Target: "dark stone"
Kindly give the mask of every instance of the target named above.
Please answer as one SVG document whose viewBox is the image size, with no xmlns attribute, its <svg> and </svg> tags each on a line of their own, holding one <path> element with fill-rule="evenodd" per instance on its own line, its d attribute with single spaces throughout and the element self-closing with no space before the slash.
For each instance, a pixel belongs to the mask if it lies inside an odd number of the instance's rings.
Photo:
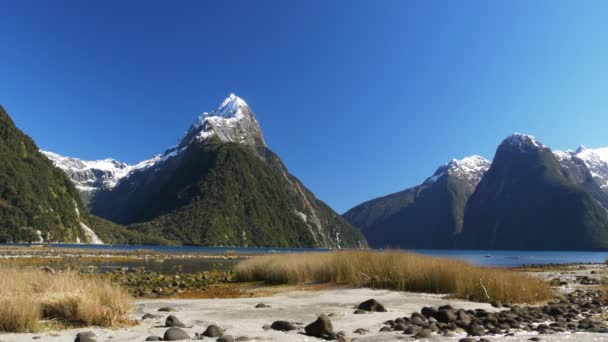
<svg viewBox="0 0 608 342">
<path fill-rule="evenodd" d="M 390 327 L 386 326 L 382 327 L 379 331 L 380 332 L 390 332 L 393 330 Z"/>
<path fill-rule="evenodd" d="M 476 342 L 478 341 L 474 338 L 470 338 L 468 337 L 466 338 L 462 338 L 458 341 L 461 342 Z"/>
<path fill-rule="evenodd" d="M 184 328 L 186 327 L 185 324 L 180 321 L 176 316 L 172 315 L 171 315 L 166 318 L 165 327 L 177 327 Z"/>
<path fill-rule="evenodd" d="M 374 299 L 370 299 L 358 305 L 358 309 L 367 311 L 372 312 L 387 312 L 386 308 L 381 304 Z"/>
<path fill-rule="evenodd" d="M 355 310 L 354 314 L 366 314 L 369 312 L 361 309 L 356 309 L 358 310 Z"/>
<path fill-rule="evenodd" d="M 87 332 L 82 332 L 78 333 L 76 337 L 74 342 L 96 342 L 96 336 L 93 332 L 89 331 Z"/>
<path fill-rule="evenodd" d="M 254 307 L 257 308 L 268 308 L 272 307 L 268 305 L 263 303 L 259 303 L 261 304 L 258 304 Z"/>
<path fill-rule="evenodd" d="M 246 342 L 252 340 L 249 337 L 245 336 L 241 336 L 235 339 L 235 341 L 237 341 Z"/>
<path fill-rule="evenodd" d="M 163 341 L 163 338 L 162 338 L 158 336 L 150 336 L 144 341 Z"/>
<path fill-rule="evenodd" d="M 542 339 L 538 337 L 533 337 L 528 340 L 530 341 L 542 341 Z"/>
<path fill-rule="evenodd" d="M 363 335 L 369 332 L 368 330 L 361 328 L 356 329 L 353 333 L 354 333 L 358 334 Z"/>
<path fill-rule="evenodd" d="M 427 338 L 431 337 L 432 333 L 433 333 L 431 329 L 422 329 L 414 336 L 417 338 Z"/>
<path fill-rule="evenodd" d="M 401 323 L 400 323 L 393 325 L 393 330 L 398 331 L 405 331 L 409 326 L 405 324 Z"/>
<path fill-rule="evenodd" d="M 449 323 L 457 320 L 458 318 L 457 314 L 451 310 L 443 309 L 445 310 L 439 310 L 436 315 L 436 320 L 442 323 Z"/>
<path fill-rule="evenodd" d="M 485 329 L 483 326 L 475 324 L 470 324 L 468 328 L 466 329 L 468 334 L 471 336 L 483 336 L 485 333 Z"/>
<path fill-rule="evenodd" d="M 288 331 L 297 330 L 297 326 L 296 328 L 292 323 L 285 321 L 274 321 L 270 327 L 271 329 L 281 331 Z"/>
<path fill-rule="evenodd" d="M 421 309 L 421 313 L 425 318 L 436 317 L 438 312 L 436 311 L 438 310 L 432 307 L 424 307 Z"/>
<path fill-rule="evenodd" d="M 142 320 L 151 319 L 156 319 L 161 317 L 161 316 L 148 313 L 146 313 L 142 318 Z"/>
<path fill-rule="evenodd" d="M 411 319 L 411 323 L 416 325 L 421 326 L 426 325 L 427 323 L 426 321 L 419 317 L 414 317 Z"/>
<path fill-rule="evenodd" d="M 164 334 L 163 339 L 165 341 L 175 341 L 186 340 L 190 340 L 190 336 L 183 330 L 179 328 L 173 327 L 167 330 Z"/>
<path fill-rule="evenodd" d="M 211 325 L 207 327 L 207 328 L 203 333 L 202 335 L 208 337 L 219 337 L 223 335 L 224 331 L 224 330 L 219 327 L 215 325 Z"/>
<path fill-rule="evenodd" d="M 325 314 L 319 316 L 317 320 L 311 323 L 305 327 L 305 333 L 309 336 L 318 337 L 322 338 L 328 336 L 333 332 L 333 328 L 332 324 L 330 320 Z"/>
<path fill-rule="evenodd" d="M 413 325 L 404 330 L 404 334 L 410 335 L 414 335 L 418 333 L 421 329 L 419 326 Z"/>
<path fill-rule="evenodd" d="M 235 340 L 233 336 L 229 335 L 225 335 L 220 337 L 215 341 L 220 342 L 234 342 Z"/>
<path fill-rule="evenodd" d="M 159 312 L 176 312 L 177 310 L 175 308 L 169 307 L 163 307 L 156 310 Z"/>
</svg>

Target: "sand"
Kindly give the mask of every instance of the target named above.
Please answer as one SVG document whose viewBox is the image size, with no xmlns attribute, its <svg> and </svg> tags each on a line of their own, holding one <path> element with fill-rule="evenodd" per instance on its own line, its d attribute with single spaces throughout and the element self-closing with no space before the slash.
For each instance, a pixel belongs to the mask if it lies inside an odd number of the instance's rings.
<svg viewBox="0 0 608 342">
<path fill-rule="evenodd" d="M 145 300 L 137 302 L 132 318 L 139 319 L 146 313 L 160 314 L 163 318 L 143 321 L 137 326 L 115 330 L 92 328 L 30 334 L 0 334 L 0 342 L 19 342 L 32 341 L 36 336 L 41 341 L 72 342 L 77 333 L 83 331 L 92 331 L 96 333 L 99 341 L 143 341 L 150 335 L 162 336 L 164 332 L 164 317 L 174 314 L 191 328 L 184 329 L 193 337 L 195 332 L 203 332 L 208 325 L 215 324 L 226 329 L 226 333 L 236 337 L 245 335 L 263 341 L 294 342 L 320 340 L 302 335 L 295 332 L 286 333 L 263 329 L 263 325 L 269 325 L 276 320 L 285 320 L 307 324 L 315 320 L 319 314 L 334 314 L 331 318 L 335 331 L 344 331 L 356 341 L 411 341 L 415 339 L 397 332 L 382 333 L 378 332 L 384 321 L 407 315 L 419 310 L 424 306 L 436 306 L 449 304 L 457 308 L 471 309 L 480 308 L 490 311 L 500 310 L 486 304 L 457 300 L 449 300 L 439 295 L 400 292 L 385 290 L 357 289 L 330 289 L 316 292 L 308 291 L 300 291 L 283 293 L 270 297 L 254 298 L 184 300 Z M 608 336 L 600 334 L 577 333 L 577 334 L 542 335 L 544 341 L 608 341 Z M 389 312 L 358 315 L 353 314 L 355 306 L 361 302 L 374 297 L 386 306 Z M 521 334 L 513 337 L 490 336 L 491 341 L 524 341 L 537 334 Z M 461 334 L 450 338 L 435 336 L 425 341 L 456 341 L 465 336 Z M 159 313 L 157 309 L 168 306 L 178 310 L 173 313 Z M 363 336 L 352 332 L 359 328 L 371 331 Z M 259 303 L 265 303 L 272 308 L 257 309 L 253 307 Z M 208 338 L 204 341 L 215 341 L 215 338 Z"/>
</svg>

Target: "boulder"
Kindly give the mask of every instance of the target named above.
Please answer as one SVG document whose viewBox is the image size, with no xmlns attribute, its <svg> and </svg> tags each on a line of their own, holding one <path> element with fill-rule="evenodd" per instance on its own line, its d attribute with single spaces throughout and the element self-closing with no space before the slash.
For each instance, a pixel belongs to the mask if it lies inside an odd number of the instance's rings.
<svg viewBox="0 0 608 342">
<path fill-rule="evenodd" d="M 387 312 L 386 308 L 384 306 L 374 299 L 370 299 L 366 301 L 360 304 L 359 303 L 358 309 L 370 312 Z"/>
<path fill-rule="evenodd" d="M 93 332 L 89 331 L 87 332 L 82 332 L 78 333 L 76 337 L 74 342 L 96 342 L 96 336 Z"/>
<path fill-rule="evenodd" d="M 156 319 L 161 317 L 161 316 L 148 313 L 147 312 L 144 316 L 143 314 L 142 320 L 151 319 Z"/>
<path fill-rule="evenodd" d="M 144 341 L 163 341 L 163 338 L 162 338 L 158 336 L 150 336 Z"/>
<path fill-rule="evenodd" d="M 452 310 L 444 309 L 443 310 L 439 310 L 436 315 L 436 317 L 437 321 L 442 323 L 446 323 L 446 324 L 457 320 L 458 318 L 457 314 Z"/>
<path fill-rule="evenodd" d="M 166 318 L 165 327 L 177 327 L 184 328 L 186 327 L 185 324 L 180 321 L 176 316 L 172 315 L 171 315 Z"/>
<path fill-rule="evenodd" d="M 233 336 L 229 335 L 225 335 L 220 337 L 215 341 L 220 342 L 235 342 L 235 340 Z"/>
<path fill-rule="evenodd" d="M 207 328 L 203 333 L 202 335 L 208 337 L 220 337 L 224 334 L 224 330 L 219 327 L 216 325 L 211 325 L 207 327 Z"/>
<path fill-rule="evenodd" d="M 270 327 L 271 329 L 281 331 L 288 331 L 297 330 L 297 327 L 291 323 L 286 321 L 274 321 Z"/>
<path fill-rule="evenodd" d="M 311 323 L 305 327 L 305 331 L 306 335 L 315 337 L 324 338 L 330 336 L 333 332 L 333 328 L 332 324 L 330 320 L 327 316 L 323 314 L 324 315 L 320 315 L 316 321 Z"/>
<path fill-rule="evenodd" d="M 164 341 L 174 341 L 189 340 L 191 339 L 189 335 L 183 330 L 179 328 L 175 327 L 172 327 L 165 331 L 163 338 Z"/>
</svg>

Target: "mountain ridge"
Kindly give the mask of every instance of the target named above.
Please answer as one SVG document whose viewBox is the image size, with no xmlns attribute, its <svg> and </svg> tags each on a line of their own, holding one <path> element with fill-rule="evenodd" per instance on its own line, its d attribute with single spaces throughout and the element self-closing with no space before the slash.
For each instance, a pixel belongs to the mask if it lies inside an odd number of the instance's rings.
<svg viewBox="0 0 608 342">
<path fill-rule="evenodd" d="M 523 162 L 521 166 L 524 170 L 519 178 L 498 178 L 492 182 L 500 184 L 489 189 L 484 200 L 474 200 L 481 203 L 470 205 L 478 209 L 469 209 L 469 203 L 478 191 L 483 179 L 487 178 L 489 170 L 497 163 L 496 156 L 492 162 L 486 161 L 485 167 L 475 171 L 464 168 L 460 170 L 460 177 L 445 177 L 445 169 L 459 162 L 453 160 L 439 167 L 435 173 L 420 184 L 402 191 L 366 201 L 352 208 L 342 215 L 363 232 L 373 247 L 397 246 L 405 248 L 496 248 L 534 249 L 532 245 L 511 243 L 496 245 L 497 240 L 508 241 L 504 235 L 488 235 L 481 226 L 493 226 L 500 215 L 499 207 L 513 207 L 519 204 L 511 200 L 506 200 L 489 215 L 485 223 L 467 224 L 491 209 L 480 204 L 491 202 L 490 198 L 499 197 L 504 189 L 528 177 L 533 170 L 534 161 Z M 531 158 L 541 153 L 547 161 L 541 168 L 552 170 L 553 177 L 549 184 L 565 189 L 554 192 L 543 190 L 520 196 L 518 201 L 523 203 L 534 195 L 542 202 L 543 192 L 552 193 L 571 205 L 559 209 L 565 212 L 579 210 L 578 219 L 564 218 L 574 230 L 586 232 L 600 243 L 595 245 L 579 242 L 578 247 L 608 249 L 608 237 L 604 228 L 604 218 L 608 205 L 608 187 L 604 186 L 608 178 L 608 148 L 590 149 L 582 147 L 574 151 L 553 151 L 532 135 L 514 133 L 503 140 L 497 150 L 497 157 L 507 153 L 524 158 Z M 521 235 L 526 232 L 500 228 L 505 231 Z M 472 180 L 468 185 L 468 191 L 464 190 L 462 180 Z M 508 157 L 502 164 L 508 165 L 516 161 Z M 548 196 L 543 200 L 549 203 L 554 199 Z M 542 183 L 544 178 L 540 177 L 536 181 Z M 554 247 L 567 248 L 554 243 Z M 535 184 L 529 184 L 529 189 L 533 189 Z M 572 193 L 570 198 L 563 193 Z M 518 217 L 513 212 L 509 217 Z M 528 231 L 534 231 L 533 227 L 528 227 Z"/>
<path fill-rule="evenodd" d="M 118 223 L 129 225 L 131 229 L 191 244 L 211 245 L 293 247 L 363 247 L 367 245 L 364 236 L 329 207 L 314 196 L 299 180 L 289 173 L 278 156 L 267 147 L 261 129 L 253 112 L 246 102 L 234 94 L 230 94 L 216 110 L 204 113 L 197 118 L 174 146 L 157 156 L 121 170 L 110 175 L 101 172 L 93 173 L 116 181 L 83 194 L 89 201 L 89 207 L 94 214 Z M 47 154 L 77 182 L 80 176 L 53 154 Z M 94 178 L 93 184 L 108 184 Z M 86 165 L 96 165 L 100 163 L 80 161 Z"/>
</svg>

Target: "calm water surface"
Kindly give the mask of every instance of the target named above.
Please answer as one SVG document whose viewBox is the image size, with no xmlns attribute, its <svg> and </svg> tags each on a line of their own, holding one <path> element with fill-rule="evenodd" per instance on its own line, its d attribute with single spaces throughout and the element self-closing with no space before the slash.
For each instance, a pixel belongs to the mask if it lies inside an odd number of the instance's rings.
<svg viewBox="0 0 608 342">
<path fill-rule="evenodd" d="M 608 252 L 570 251 L 517 251 L 495 250 L 449 250 L 420 249 L 411 251 L 422 254 L 462 260 L 481 266 L 514 267 L 531 264 L 597 263 L 603 263 L 608 257 Z M 218 254 L 218 257 L 227 252 L 234 252 L 248 255 L 282 253 L 300 253 L 329 251 L 329 249 L 297 248 L 251 248 L 217 247 L 177 246 L 140 246 L 118 245 L 91 245 L 57 244 L 50 247 L 57 248 L 71 248 L 120 251 L 149 250 L 160 252 L 185 254 L 190 253 Z M 149 261 L 134 262 L 132 265 L 124 261 L 118 264 L 109 262 L 102 266 L 109 268 L 125 266 L 130 267 L 145 266 L 150 269 L 166 272 L 181 267 L 187 272 L 195 272 L 201 270 L 219 269 L 223 270 L 231 268 L 236 262 L 232 260 L 173 260 L 169 259 L 161 263 Z"/>
</svg>

